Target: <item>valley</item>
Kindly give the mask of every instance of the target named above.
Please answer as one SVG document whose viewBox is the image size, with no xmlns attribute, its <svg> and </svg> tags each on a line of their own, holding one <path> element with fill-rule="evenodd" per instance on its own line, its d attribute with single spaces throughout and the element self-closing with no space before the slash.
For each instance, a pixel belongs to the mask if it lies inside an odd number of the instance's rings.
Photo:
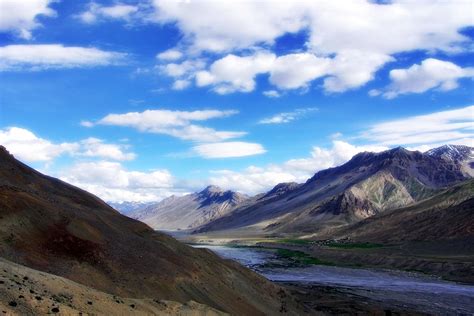
<svg viewBox="0 0 474 316">
<path fill-rule="evenodd" d="M 398 313 L 460 314 L 473 312 L 474 286 L 444 281 L 436 277 L 416 272 L 397 271 L 380 268 L 364 268 L 346 263 L 344 268 L 342 262 L 336 262 L 308 260 L 313 257 L 303 257 L 299 251 L 279 247 L 274 244 L 256 246 L 217 245 L 201 244 L 193 247 L 210 249 L 224 258 L 233 259 L 261 274 L 271 280 L 286 287 L 309 307 L 332 313 L 344 312 L 344 307 L 361 312 L 383 313 L 387 311 Z M 435 299 L 438 304 L 431 304 Z M 357 303 L 364 300 L 365 304 Z M 288 251 L 282 252 L 282 248 Z"/>
<path fill-rule="evenodd" d="M 321 171 L 303 184 L 286 183 L 278 185 L 268 192 L 251 197 L 212 186 L 193 194 L 169 198 L 157 203 L 120 203 L 123 215 L 93 195 L 59 180 L 44 175 L 18 161 L 0 146 L 0 222 L 0 252 L 5 278 L 10 284 L 0 292 L 3 302 L 21 297 L 3 309 L 13 312 L 79 311 L 104 314 L 120 301 L 124 313 L 193 315 L 246 314 L 250 315 L 371 313 L 380 314 L 458 314 L 474 312 L 474 181 L 471 175 L 472 148 L 444 147 L 430 153 L 413 152 L 398 148 L 380 153 L 361 153 L 342 166 Z M 24 289 L 39 288 L 49 297 L 36 304 Z M 67 301 L 54 299 L 66 295 Z M 92 308 L 87 302 L 98 302 Z"/>
</svg>

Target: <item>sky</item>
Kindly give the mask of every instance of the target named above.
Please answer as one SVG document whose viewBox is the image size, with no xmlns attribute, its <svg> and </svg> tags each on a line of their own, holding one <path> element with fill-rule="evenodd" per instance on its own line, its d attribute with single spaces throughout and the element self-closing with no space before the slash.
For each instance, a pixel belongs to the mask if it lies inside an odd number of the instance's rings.
<svg viewBox="0 0 474 316">
<path fill-rule="evenodd" d="M 249 194 L 264 192 L 280 182 L 303 182 L 319 170 L 340 165 L 361 151 L 380 151 L 399 146 L 422 151 L 445 144 L 474 145 L 474 21 L 472 1 L 342 1 L 158 0 L 130 1 L 0 0 L 0 142 L 17 158 L 42 172 L 62 179 L 87 190 L 110 202 L 131 201 L 157 201 L 174 194 L 179 195 L 199 190 L 211 184 Z"/>
</svg>

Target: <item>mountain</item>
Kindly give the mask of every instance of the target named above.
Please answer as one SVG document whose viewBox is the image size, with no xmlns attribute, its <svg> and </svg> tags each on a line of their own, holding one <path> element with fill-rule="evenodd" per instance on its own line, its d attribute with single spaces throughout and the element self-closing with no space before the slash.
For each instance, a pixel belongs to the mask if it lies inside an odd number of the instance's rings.
<svg viewBox="0 0 474 316">
<path fill-rule="evenodd" d="M 141 202 L 127 201 L 124 201 L 120 202 L 109 202 L 108 204 L 112 207 L 117 210 L 121 213 L 125 215 L 127 215 L 131 213 L 149 206 L 153 204 L 153 202 Z"/>
<path fill-rule="evenodd" d="M 301 313 L 296 304 L 281 288 L 262 277 L 232 261 L 220 259 L 210 251 L 189 247 L 164 234 L 156 232 L 145 224 L 122 215 L 94 195 L 54 178 L 46 176 L 18 161 L 0 146 L 0 257 L 17 264 L 61 277 L 102 292 L 127 298 L 169 300 L 185 304 L 192 300 L 224 312 L 239 315 L 276 315 L 286 310 L 291 314 Z M 63 296 L 67 297 L 73 294 L 65 292 Z"/>
<path fill-rule="evenodd" d="M 150 205 L 130 213 L 129 216 L 141 221 L 158 230 L 172 230 L 191 229 L 207 223 L 227 214 L 231 209 L 245 201 L 248 197 L 242 194 L 231 191 L 225 191 L 216 186 L 209 186 L 200 192 L 186 195 L 181 197 L 173 196 L 169 197 L 158 203 Z"/>
<path fill-rule="evenodd" d="M 468 246 L 474 247 L 474 180 L 471 179 L 449 188 L 430 198 L 406 207 L 401 208 L 381 213 L 332 233 L 332 238 L 349 238 L 354 241 L 361 242 L 372 242 L 395 243 L 414 241 L 469 240 Z"/>
<path fill-rule="evenodd" d="M 462 171 L 469 176 L 474 177 L 474 148 L 472 147 L 460 145 L 446 145 L 427 151 L 426 154 L 441 159 L 454 162 L 460 165 Z"/>
<path fill-rule="evenodd" d="M 356 155 L 349 161 L 343 165 L 318 172 L 304 184 L 296 186 L 280 195 L 271 194 L 278 186 L 253 203 L 238 207 L 228 214 L 195 230 L 200 233 L 233 229 L 250 229 L 257 234 L 296 234 L 318 232 L 359 221 L 379 213 L 409 205 L 432 196 L 443 189 L 471 178 L 473 165 L 472 147 L 450 145 L 425 153 L 410 151 L 400 147 L 378 153 L 363 152 Z"/>
</svg>

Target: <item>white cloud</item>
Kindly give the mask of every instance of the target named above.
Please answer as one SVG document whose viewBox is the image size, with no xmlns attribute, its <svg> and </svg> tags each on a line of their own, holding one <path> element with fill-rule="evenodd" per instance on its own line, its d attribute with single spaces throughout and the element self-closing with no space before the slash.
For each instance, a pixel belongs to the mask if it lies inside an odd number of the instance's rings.
<svg viewBox="0 0 474 316">
<path fill-rule="evenodd" d="M 174 78 L 175 80 L 172 86 L 173 90 L 182 90 L 190 86 L 191 82 L 195 76 L 197 72 L 205 67 L 205 61 L 198 59 L 196 60 L 186 60 L 180 63 L 170 63 L 162 65 L 157 66 L 161 73 L 163 73 L 168 76 Z"/>
<path fill-rule="evenodd" d="M 214 91 L 221 94 L 236 92 L 252 92 L 255 88 L 255 77 L 260 74 L 269 74 L 269 82 L 281 90 L 299 89 L 306 88 L 316 79 L 325 77 L 323 86 L 327 92 L 342 92 L 349 89 L 357 88 L 372 80 L 375 72 L 386 62 L 393 60 L 391 56 L 380 54 L 370 54 L 352 50 L 342 52 L 333 58 L 325 57 L 319 57 L 312 53 L 297 53 L 278 56 L 268 52 L 258 52 L 253 55 L 242 57 L 230 54 L 212 63 L 208 70 L 196 72 L 196 86 L 213 86 Z M 172 76 L 181 74 L 174 72 L 167 75 Z M 275 90 L 270 95 L 277 95 Z"/>
<path fill-rule="evenodd" d="M 0 32 L 13 32 L 20 37 L 26 39 L 31 39 L 32 35 L 31 31 L 41 26 L 37 19 L 38 16 L 52 17 L 56 16 L 56 12 L 48 6 L 55 1 L 51 0 L 30 0 L 26 1 L 10 0 L 0 0 L 0 12 L 2 12 L 0 22 Z"/>
<path fill-rule="evenodd" d="M 49 162 L 64 154 L 80 157 L 96 157 L 114 160 L 133 160 L 136 156 L 134 153 L 125 151 L 127 146 L 105 143 L 103 140 L 91 137 L 77 142 L 71 142 L 55 143 L 49 140 L 39 137 L 32 132 L 26 129 L 15 127 L 11 127 L 4 129 L 0 129 L 0 144 L 4 145 L 14 156 L 21 160 L 28 162 Z"/>
<path fill-rule="evenodd" d="M 276 90 L 265 90 L 267 91 L 263 91 L 263 95 L 264 95 L 270 98 L 277 98 L 281 97 L 281 94 Z"/>
<path fill-rule="evenodd" d="M 23 70 L 42 70 L 47 69 L 70 68 L 84 67 L 103 66 L 115 64 L 121 61 L 125 56 L 125 54 L 115 52 L 105 51 L 96 48 L 74 47 L 68 47 L 58 44 L 48 44 L 44 45 L 11 45 L 0 47 L 0 71 Z"/>
<path fill-rule="evenodd" d="M 320 58 L 310 53 L 299 53 L 297 54 L 290 54 L 278 57 L 270 72 L 270 82 L 281 89 L 295 89 L 305 87 L 308 83 L 317 78 L 327 75 L 330 68 L 330 58 Z"/>
<path fill-rule="evenodd" d="M 94 123 L 86 120 L 82 120 L 80 123 L 80 125 L 84 127 L 88 127 L 89 128 L 94 126 Z"/>
<path fill-rule="evenodd" d="M 391 84 L 381 92 L 376 91 L 372 91 L 371 95 L 375 96 L 382 93 L 383 96 L 390 99 L 402 94 L 417 93 L 422 93 L 431 89 L 437 89 L 443 91 L 453 90 L 458 87 L 458 80 L 462 78 L 474 78 L 474 68 L 462 68 L 453 63 L 432 58 L 423 60 L 421 64 L 416 64 L 406 69 L 395 69 L 390 71 Z"/>
<path fill-rule="evenodd" d="M 171 77 L 177 78 L 192 74 L 193 75 L 197 71 L 205 67 L 205 63 L 201 60 L 186 60 L 179 64 L 175 63 L 170 63 L 159 67 L 162 72 Z"/>
<path fill-rule="evenodd" d="M 173 90 L 183 90 L 190 86 L 191 82 L 188 80 L 183 79 L 179 79 L 175 81 L 172 86 Z"/>
<path fill-rule="evenodd" d="M 201 87 L 211 86 L 215 92 L 222 94 L 253 91 L 255 87 L 255 77 L 260 74 L 270 74 L 270 82 L 280 89 L 298 89 L 308 87 L 312 81 L 324 77 L 323 88 L 329 92 L 341 92 L 360 87 L 374 78 L 376 71 L 395 58 L 396 54 L 417 50 L 457 53 L 467 49 L 470 39 L 458 32 L 463 28 L 473 25 L 470 1 L 437 2 L 429 1 L 403 1 L 380 4 L 373 1 L 353 0 L 348 2 L 320 1 L 307 0 L 288 2 L 266 0 L 260 1 L 235 1 L 223 3 L 217 0 L 185 1 L 154 0 L 155 14 L 151 19 L 161 23 L 174 23 L 184 35 L 177 46 L 195 56 L 209 51 L 224 56 L 212 63 L 209 68 L 196 73 L 196 84 Z M 274 41 L 283 35 L 302 31 L 308 33 L 308 39 L 302 47 L 295 47 L 302 52 L 276 56 L 269 50 Z M 443 88 L 452 88 L 453 84 L 449 82 Z M 258 57 L 266 56 L 263 61 Z"/>
<path fill-rule="evenodd" d="M 77 154 L 80 156 L 91 157 L 98 157 L 106 159 L 123 161 L 124 160 L 132 160 L 136 158 L 136 154 L 129 152 L 125 152 L 126 146 L 122 145 L 104 143 L 104 141 L 96 138 L 91 137 L 86 139 L 79 142 L 81 149 Z"/>
<path fill-rule="evenodd" d="M 154 0 L 153 4 L 156 9 L 154 20 L 161 23 L 176 23 L 184 35 L 184 41 L 188 42 L 195 51 L 205 50 L 217 52 L 230 50 L 236 48 L 247 48 L 261 42 L 273 43 L 274 39 L 288 32 L 296 32 L 304 26 L 304 21 L 301 17 L 300 10 L 290 3 L 263 1 L 256 2 L 248 1 L 234 1 L 230 2 L 214 1 L 168 1 Z"/>
<path fill-rule="evenodd" d="M 152 110 L 147 110 L 143 112 L 131 112 L 123 114 L 110 114 L 99 120 L 96 124 L 118 126 L 124 126 L 131 127 L 143 132 L 162 134 L 168 135 L 185 140 L 204 142 L 217 142 L 233 138 L 241 137 L 246 134 L 245 132 L 223 131 L 218 131 L 211 128 L 196 125 L 191 122 L 204 121 L 215 118 L 224 118 L 236 114 L 238 111 L 230 110 L 225 111 L 215 110 L 190 111 Z"/>
<path fill-rule="evenodd" d="M 137 6 L 122 4 L 116 4 L 112 6 L 103 6 L 93 2 L 89 4 L 87 10 L 81 13 L 77 16 L 83 23 L 92 24 L 96 23 L 101 19 L 119 19 L 127 21 L 131 18 L 133 14 L 137 13 L 139 9 Z"/>
<path fill-rule="evenodd" d="M 379 69 L 386 63 L 395 59 L 385 54 L 367 52 L 355 50 L 345 50 L 340 52 L 339 52 L 335 58 L 331 59 L 330 68 L 328 72 L 329 77 L 324 80 L 324 89 L 329 92 L 343 92 L 347 90 L 357 88 L 362 86 L 373 79 L 375 72 Z"/>
<path fill-rule="evenodd" d="M 183 53 L 180 51 L 176 49 L 170 49 L 158 54 L 156 56 L 159 60 L 170 61 L 174 61 L 182 58 L 183 57 Z"/>
<path fill-rule="evenodd" d="M 168 170 L 154 170 L 145 172 L 131 171 L 124 168 L 119 162 L 100 161 L 98 162 L 83 162 L 77 163 L 66 169 L 60 173 L 60 178 L 65 181 L 69 182 L 97 195 L 107 201 L 156 201 L 168 196 L 174 192 L 173 186 L 175 181 Z"/>
<path fill-rule="evenodd" d="M 467 106 L 467 107 L 451 110 L 436 112 L 430 114 L 415 116 L 379 123 L 372 126 L 366 131 L 361 134 L 360 137 L 371 142 L 387 146 L 409 146 L 413 147 L 425 145 L 435 147 L 440 143 L 455 143 L 461 140 L 465 141 L 474 139 L 474 106 Z"/>
<path fill-rule="evenodd" d="M 210 85 L 214 86 L 214 91 L 220 94 L 225 94 L 235 92 L 249 92 L 254 90 L 255 84 L 255 77 L 259 74 L 268 72 L 271 68 L 275 59 L 275 55 L 267 52 L 258 52 L 253 55 L 242 57 L 230 54 L 214 62 L 210 67 L 208 71 L 199 71 L 196 75 L 196 84 L 201 87 Z"/>
<path fill-rule="evenodd" d="M 191 149 L 200 156 L 208 159 L 215 158 L 221 158 L 238 157 L 251 156 L 265 153 L 266 151 L 263 146 L 257 143 L 241 142 L 219 142 L 217 143 L 203 144 L 195 146 Z"/>
<path fill-rule="evenodd" d="M 64 153 L 71 153 L 79 149 L 78 143 L 54 143 L 48 140 L 39 137 L 30 131 L 26 129 L 15 127 L 10 127 L 0 131 L 0 144 L 4 145 L 15 157 L 23 161 L 30 162 L 45 162 L 50 161 Z"/>
<path fill-rule="evenodd" d="M 453 51 L 462 49 L 462 42 L 466 42 L 468 38 L 457 32 L 460 28 L 472 25 L 471 5 L 469 1 L 436 2 L 428 1 L 407 1 L 384 4 L 361 0 L 354 0 L 347 2 L 319 1 L 310 1 L 276 2 L 271 0 L 259 1 L 235 1 L 223 3 L 217 0 L 187 1 L 153 0 L 156 9 L 155 20 L 161 23 L 176 23 L 184 35 L 183 42 L 187 43 L 193 50 L 219 52 L 250 48 L 263 44 L 272 44 L 276 39 L 284 34 L 307 30 L 309 34 L 307 45 L 314 51 L 326 55 L 348 50 L 391 55 L 399 52 L 419 49 Z"/>
<path fill-rule="evenodd" d="M 313 147 L 309 157 L 298 159 L 292 159 L 280 164 L 271 164 L 264 167 L 251 166 L 241 171 L 223 170 L 216 170 L 212 172 L 209 182 L 225 188 L 252 194 L 264 192 L 268 190 L 278 183 L 295 181 L 298 182 L 303 182 L 315 174 L 317 171 L 343 164 L 359 152 L 368 151 L 380 152 L 389 148 L 382 146 L 357 146 L 341 141 L 334 141 L 331 148 Z"/>
<path fill-rule="evenodd" d="M 317 111 L 319 109 L 315 108 L 301 108 L 291 112 L 282 112 L 267 118 L 265 118 L 259 121 L 260 124 L 277 124 L 288 123 L 304 116 L 311 112 Z"/>
</svg>

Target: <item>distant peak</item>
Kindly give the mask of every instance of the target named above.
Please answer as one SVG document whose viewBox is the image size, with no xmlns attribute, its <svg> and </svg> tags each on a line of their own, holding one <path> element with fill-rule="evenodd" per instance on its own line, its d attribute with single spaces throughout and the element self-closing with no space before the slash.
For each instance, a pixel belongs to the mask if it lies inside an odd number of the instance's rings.
<svg viewBox="0 0 474 316">
<path fill-rule="evenodd" d="M 426 154 L 430 156 L 440 158 L 445 160 L 460 161 L 467 159 L 471 159 L 474 158 L 474 148 L 469 146 L 461 145 L 453 145 L 447 144 L 427 151 Z"/>
<path fill-rule="evenodd" d="M 403 147 L 399 146 L 394 148 L 393 148 L 389 150 L 389 152 L 394 153 L 409 153 L 410 151 Z"/>
<path fill-rule="evenodd" d="M 224 191 L 218 186 L 214 185 L 213 185 L 210 185 L 200 192 L 200 194 L 219 193 Z"/>
</svg>

